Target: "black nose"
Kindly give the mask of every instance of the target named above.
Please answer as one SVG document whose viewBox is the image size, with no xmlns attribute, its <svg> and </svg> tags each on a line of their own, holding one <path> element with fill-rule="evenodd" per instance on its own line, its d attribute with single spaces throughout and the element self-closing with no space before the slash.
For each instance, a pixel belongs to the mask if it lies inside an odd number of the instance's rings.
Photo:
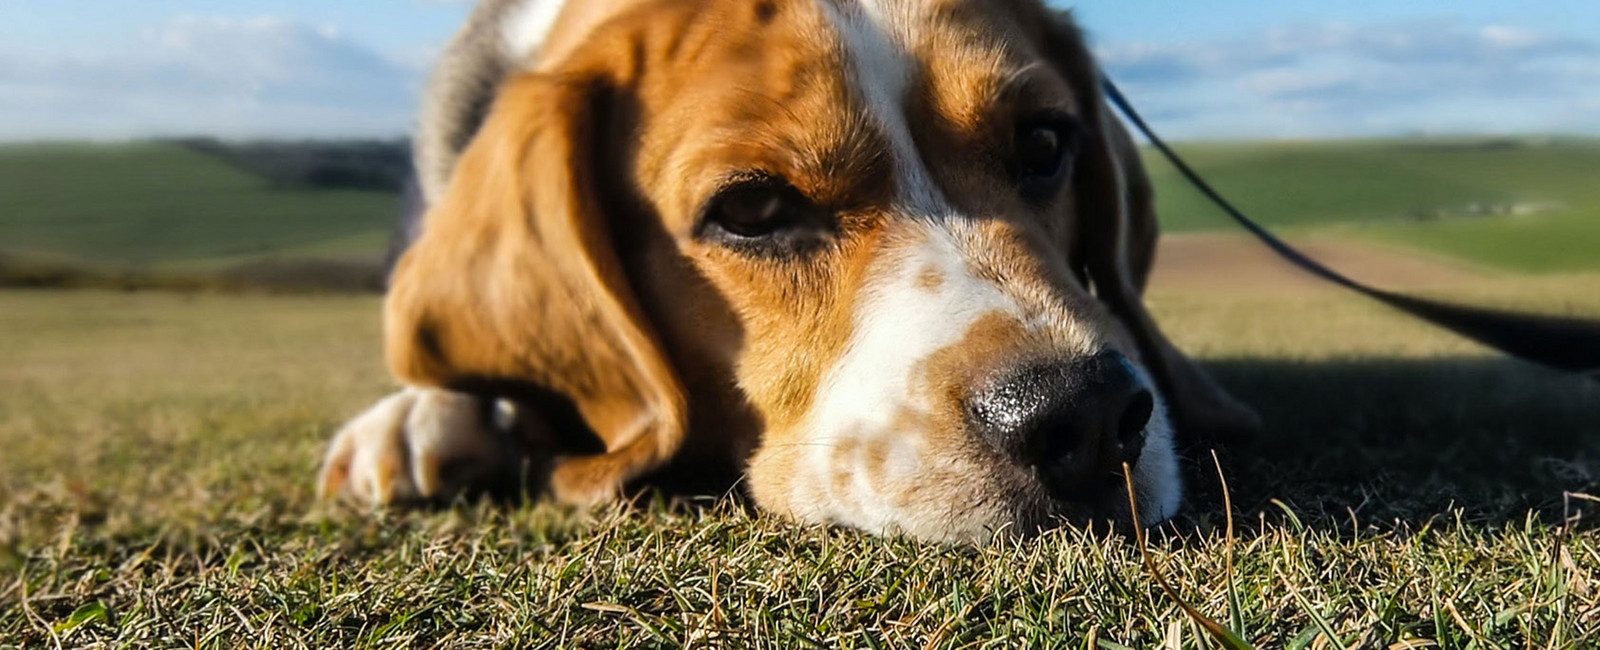
<svg viewBox="0 0 1600 650">
<path fill-rule="evenodd" d="M 1061 362 L 1036 363 L 1014 368 L 981 384 L 969 395 L 966 407 L 970 423 L 994 448 L 1021 463 L 1034 466 L 1052 489 L 1062 491 L 1103 479 L 1120 471 L 1121 462 L 1136 463 L 1145 441 L 1145 429 L 1155 408 L 1152 394 L 1135 373 L 1129 360 L 1123 354 L 1108 352 L 1087 358 Z"/>
</svg>

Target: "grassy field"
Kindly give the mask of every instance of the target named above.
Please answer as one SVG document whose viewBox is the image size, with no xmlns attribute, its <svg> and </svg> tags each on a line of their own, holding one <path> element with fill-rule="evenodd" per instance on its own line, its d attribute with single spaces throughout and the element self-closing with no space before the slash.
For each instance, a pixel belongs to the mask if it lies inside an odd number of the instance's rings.
<svg viewBox="0 0 1600 650">
<path fill-rule="evenodd" d="M 271 257 L 377 260 L 399 207 L 398 196 L 372 191 L 333 191 L 275 187 L 271 182 L 179 144 L 155 142 L 119 145 L 60 144 L 0 146 L 0 253 L 99 267 L 211 267 Z"/>
<path fill-rule="evenodd" d="M 1211 648 L 1140 561 L 1136 541 L 1100 531 L 1067 529 L 981 548 L 935 546 L 781 522 L 726 499 L 662 503 L 647 496 L 635 507 L 579 514 L 543 505 L 464 504 L 440 511 L 353 513 L 315 506 L 310 481 L 326 439 L 339 423 L 390 390 L 377 357 L 376 298 L 0 290 L 0 647 L 478 647 Z M 1600 502 L 1600 438 L 1600 384 L 1483 356 L 1468 345 L 1341 294 L 1245 297 L 1157 291 L 1151 302 L 1171 333 L 1265 415 L 1270 432 L 1254 444 L 1224 452 L 1237 531 L 1230 539 L 1216 475 L 1204 450 L 1191 450 L 1194 497 L 1185 513 L 1150 539 L 1154 562 L 1186 600 L 1262 648 L 1593 648 L 1600 631 Z M 1600 316 L 1596 275 L 1554 275 L 1477 285 L 1467 297 Z"/>
<path fill-rule="evenodd" d="M 1179 149 L 1212 183 L 1250 215 L 1295 236 L 1335 236 L 1420 250 L 1479 265 L 1526 272 L 1587 270 L 1600 267 L 1600 183 L 1595 182 L 1595 170 L 1600 169 L 1600 141 L 1572 139 L 1546 140 L 1393 140 L 1180 145 Z M 1168 164 L 1147 153 L 1159 200 L 1158 210 L 1168 231 L 1233 230 L 1231 222 L 1184 182 Z"/>
<path fill-rule="evenodd" d="M 664 504 L 646 494 L 636 506 L 583 514 L 540 505 L 464 504 L 440 511 L 343 512 L 314 505 L 309 482 L 327 438 L 342 421 L 391 389 L 378 360 L 375 297 L 0 291 L 0 647 L 68 647 L 861 647 L 1207 647 L 1198 629 L 1156 585 L 1131 538 L 1067 529 L 983 548 L 951 548 L 787 524 L 718 498 Z M 1184 515 L 1152 536 L 1153 559 L 1186 599 L 1262 647 L 1593 648 L 1600 628 L 1600 450 L 1600 385 L 1508 362 L 1353 298 L 1327 293 L 1211 293 L 1188 286 L 1151 296 L 1170 333 L 1264 413 L 1270 432 L 1250 446 L 1222 451 L 1238 528 L 1230 543 L 1217 475 L 1205 449 L 1189 450 L 1195 498 Z M 1600 317 L 1600 183 L 1600 141 L 1424 141 L 1183 145 L 1185 153 L 1244 208 L 1295 237 L 1372 242 L 1521 274 L 1440 289 L 1454 297 Z M 0 255 L 70 265 L 199 274 L 261 261 L 376 260 L 399 201 L 375 191 L 321 191 L 283 186 L 178 143 L 0 146 Z M 1168 231 L 1232 230 L 1159 162 L 1153 165 Z"/>
<path fill-rule="evenodd" d="M 1600 270 L 1600 185 L 1593 177 L 1600 164 L 1600 140 L 1394 140 L 1234 144 L 1190 143 L 1180 147 L 1205 174 L 1250 213 L 1296 237 L 1336 237 L 1424 251 L 1470 264 L 1524 272 Z M 0 145 L 0 255 L 109 267 L 198 272 L 259 260 L 378 260 L 399 205 L 397 197 L 373 191 L 320 191 L 290 186 L 244 171 L 251 167 L 177 143 L 140 143 L 113 145 Z M 1151 160 L 1166 229 L 1173 232 L 1237 230 L 1160 161 Z M 1477 214 L 1501 210 L 1528 214 Z"/>
</svg>

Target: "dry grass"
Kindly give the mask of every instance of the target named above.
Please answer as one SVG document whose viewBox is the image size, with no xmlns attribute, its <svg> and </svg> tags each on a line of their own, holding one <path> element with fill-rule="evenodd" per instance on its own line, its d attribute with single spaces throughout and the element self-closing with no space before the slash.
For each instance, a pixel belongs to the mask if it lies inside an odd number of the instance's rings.
<svg viewBox="0 0 1600 650">
<path fill-rule="evenodd" d="M 375 298 L 0 292 L 0 646 L 41 647 L 933 647 L 1209 647 L 1198 629 L 1157 589 L 1132 540 L 1101 531 L 1063 530 L 983 548 L 945 547 L 786 524 L 727 501 L 653 502 L 581 515 L 541 505 L 466 504 L 442 511 L 355 515 L 314 509 L 309 480 L 329 431 L 389 388 L 377 360 Z M 1223 510 L 1209 456 L 1194 449 L 1196 497 L 1187 515 L 1152 536 L 1153 560 L 1191 603 L 1260 647 L 1583 648 L 1600 632 L 1600 532 L 1590 523 L 1598 505 L 1566 493 L 1595 493 L 1600 479 L 1600 385 L 1484 357 L 1463 344 L 1356 301 L 1330 295 L 1249 297 L 1158 292 L 1152 300 L 1177 340 L 1207 357 L 1229 385 L 1262 408 L 1272 432 L 1256 444 L 1224 454 L 1237 518 L 1234 570 L 1227 570 Z M 1600 314 L 1600 281 L 1591 275 L 1481 287 L 1475 297 L 1508 297 L 1569 312 Z"/>
</svg>

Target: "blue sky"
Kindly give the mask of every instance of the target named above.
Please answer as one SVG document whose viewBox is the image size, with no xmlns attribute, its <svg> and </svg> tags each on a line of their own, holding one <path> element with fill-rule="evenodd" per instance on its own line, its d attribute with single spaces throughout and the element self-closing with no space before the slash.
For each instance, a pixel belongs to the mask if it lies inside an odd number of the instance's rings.
<svg viewBox="0 0 1600 650">
<path fill-rule="evenodd" d="M 1600 133 L 1600 18 L 1600 4 L 1591 0 L 1444 0 L 1331 2 L 1303 0 L 1079 0 L 1057 4 L 1074 7 L 1110 71 L 1164 131 L 1181 138 L 1292 138 L 1438 133 Z M 395 136 L 409 131 L 427 65 L 467 13 L 470 2 L 452 0 L 6 0 L 0 35 L 0 139 L 116 138 L 200 134 L 240 137 Z"/>
</svg>

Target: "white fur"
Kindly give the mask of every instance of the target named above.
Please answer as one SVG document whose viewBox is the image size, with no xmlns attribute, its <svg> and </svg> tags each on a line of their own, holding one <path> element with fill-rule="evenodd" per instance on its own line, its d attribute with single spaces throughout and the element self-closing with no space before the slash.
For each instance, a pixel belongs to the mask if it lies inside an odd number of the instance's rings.
<svg viewBox="0 0 1600 650">
<path fill-rule="evenodd" d="M 1135 371 L 1141 383 L 1155 396 L 1152 416 L 1145 429 L 1145 443 L 1138 462 L 1133 471 L 1134 492 L 1137 497 L 1142 523 L 1146 525 L 1158 524 L 1176 515 L 1183 502 L 1183 484 L 1175 447 L 1175 440 L 1167 406 L 1154 383 L 1144 370 L 1136 367 Z"/>
<path fill-rule="evenodd" d="M 503 21 L 501 35 L 505 52 L 515 61 L 527 61 L 542 48 L 568 0 L 521 0 L 515 7 L 511 9 Z"/>
<path fill-rule="evenodd" d="M 956 237 L 942 225 L 918 220 L 915 244 L 895 253 L 895 265 L 877 275 L 883 279 L 864 288 L 856 310 L 853 336 L 844 353 L 820 385 L 817 402 L 803 427 L 804 460 L 797 465 L 795 510 L 802 518 L 838 523 L 880 533 L 903 532 L 930 539 L 980 538 L 995 512 L 952 512 L 938 503 L 908 509 L 898 506 L 899 496 L 912 486 L 955 472 L 971 459 L 941 455 L 929 445 L 926 431 L 900 429 L 908 423 L 900 414 L 928 415 L 933 407 L 927 386 L 918 385 L 916 367 L 936 352 L 960 341 L 980 318 L 999 313 L 1022 321 L 1025 309 L 999 285 L 974 275 Z M 1183 490 L 1166 403 L 1157 397 L 1142 453 L 1133 476 L 1142 522 L 1150 526 L 1172 517 L 1181 505 Z M 871 467 L 867 460 L 874 445 L 889 450 L 883 467 Z M 919 278 L 931 271 L 941 279 L 931 289 L 922 285 Z M 839 490 L 830 478 L 843 469 L 851 479 Z M 1140 382 L 1155 392 L 1153 381 L 1139 369 Z M 849 444 L 857 451 L 842 459 L 838 451 Z M 973 491 L 991 487 L 974 482 Z M 953 520 L 952 516 L 968 516 L 972 521 Z M 958 500 L 969 495 L 944 495 Z"/>
<path fill-rule="evenodd" d="M 449 496 L 462 489 L 474 486 L 506 466 L 505 448 L 482 420 L 476 397 L 435 389 L 408 388 L 384 398 L 366 412 L 349 422 L 336 436 L 325 459 L 318 485 L 324 496 L 346 496 L 363 503 L 374 504 Z M 463 470 L 454 476 L 443 476 L 440 471 L 446 463 Z"/>
<path fill-rule="evenodd" d="M 831 0 L 822 0 L 826 12 L 834 22 L 845 47 L 854 76 L 854 88 L 866 99 L 869 112 L 891 142 L 896 169 L 896 179 L 903 206 L 917 216 L 939 216 L 948 211 L 944 197 L 934 182 L 917 149 L 906 119 L 904 101 L 914 70 L 914 60 L 906 44 L 912 33 L 912 21 L 906 20 L 898 13 L 907 10 L 891 0 L 860 0 L 843 8 L 835 6 Z"/>
<path fill-rule="evenodd" d="M 856 311 L 854 335 L 843 355 L 824 380 L 807 426 L 807 442 L 813 444 L 808 460 L 808 471 L 827 485 L 837 445 L 847 438 L 855 438 L 864 450 L 868 443 L 886 444 L 891 451 L 883 483 L 900 485 L 914 481 L 929 461 L 923 432 L 894 430 L 899 413 L 927 414 L 933 408 L 923 387 L 913 385 L 915 367 L 937 351 L 958 342 L 979 319 L 996 311 L 1020 317 L 1021 308 L 994 284 L 974 276 L 951 233 L 935 225 L 919 221 L 919 241 L 899 258 L 895 268 L 885 270 L 881 283 L 864 288 Z M 872 474 L 857 462 L 850 494 L 831 494 L 816 506 L 827 506 L 826 518 L 871 530 L 885 530 L 898 524 L 908 515 L 891 507 L 892 498 L 873 498 Z M 933 290 L 919 286 L 919 279 L 926 269 L 936 271 L 942 279 Z"/>
</svg>

